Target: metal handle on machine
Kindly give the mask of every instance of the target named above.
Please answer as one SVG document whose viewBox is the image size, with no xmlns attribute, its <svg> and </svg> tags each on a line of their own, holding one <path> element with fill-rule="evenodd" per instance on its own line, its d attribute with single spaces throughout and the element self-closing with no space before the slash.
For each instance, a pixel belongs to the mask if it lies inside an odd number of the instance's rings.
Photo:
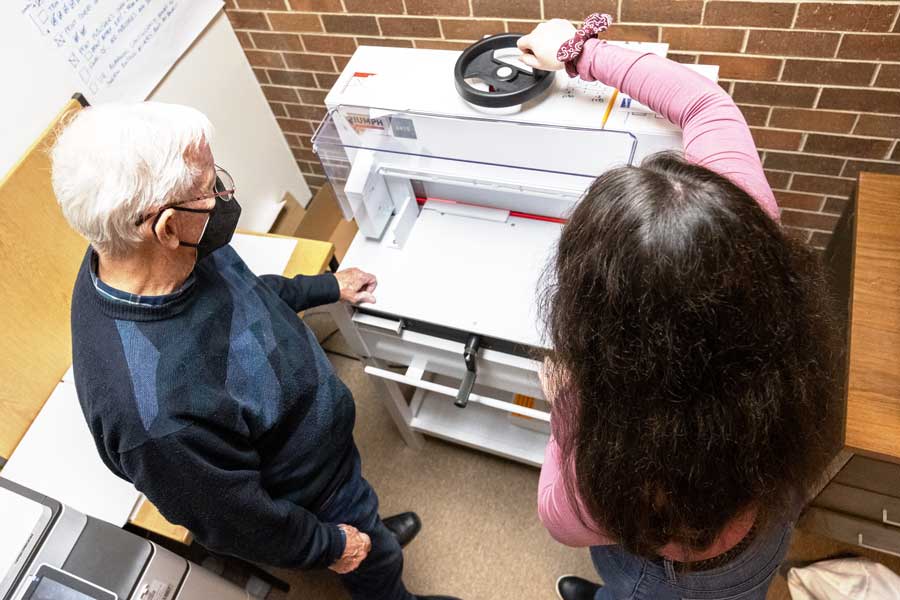
<svg viewBox="0 0 900 600">
<path fill-rule="evenodd" d="M 480 336 L 473 334 L 469 336 L 464 351 L 464 360 L 466 367 L 466 372 L 454 403 L 458 408 L 465 408 L 468 404 L 470 395 L 474 386 L 477 373 L 477 354 L 480 346 L 481 340 Z"/>
<path fill-rule="evenodd" d="M 422 370 L 410 366 L 405 375 L 373 366 L 367 366 L 363 369 L 367 374 L 398 383 L 411 386 L 448 397 L 456 397 L 459 393 L 458 389 L 422 379 Z M 550 422 L 550 413 L 474 393 L 471 393 L 468 398 L 472 402 L 495 409 L 527 417 L 546 422 Z"/>
</svg>

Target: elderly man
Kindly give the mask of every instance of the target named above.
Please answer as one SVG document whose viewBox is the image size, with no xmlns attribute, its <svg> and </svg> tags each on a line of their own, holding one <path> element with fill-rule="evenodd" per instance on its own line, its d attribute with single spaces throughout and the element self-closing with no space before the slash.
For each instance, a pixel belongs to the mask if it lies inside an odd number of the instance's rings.
<svg viewBox="0 0 900 600">
<path fill-rule="evenodd" d="M 313 334 L 295 313 L 334 301 L 374 302 L 375 277 L 355 269 L 312 277 L 255 276 L 228 244 L 241 214 L 230 176 L 214 163 L 208 142 L 212 129 L 204 115 L 189 107 L 151 103 L 94 106 L 79 113 L 61 134 L 52 152 L 54 190 L 69 224 L 91 242 L 74 286 L 72 309 L 73 359 L 78 397 L 102 458 L 114 473 L 134 483 L 170 521 L 188 527 L 199 541 L 212 550 L 271 565 L 301 568 L 328 567 L 339 573 L 353 599 L 411 599 L 401 580 L 403 562 L 401 546 L 418 532 L 418 518 L 410 512 L 381 522 L 376 493 L 361 476 L 360 458 L 352 437 L 355 409 L 351 393 L 336 375 Z"/>
</svg>

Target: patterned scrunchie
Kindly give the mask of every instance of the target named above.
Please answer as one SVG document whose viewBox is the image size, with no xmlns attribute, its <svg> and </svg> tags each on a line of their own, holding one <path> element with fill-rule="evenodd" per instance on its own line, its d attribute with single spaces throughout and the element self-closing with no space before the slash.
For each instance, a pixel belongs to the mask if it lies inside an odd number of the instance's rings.
<svg viewBox="0 0 900 600">
<path fill-rule="evenodd" d="M 574 37 L 561 45 L 557 53 L 557 60 L 565 64 L 566 70 L 570 77 L 577 77 L 576 61 L 583 51 L 584 45 L 587 40 L 595 37 L 600 33 L 607 30 L 613 21 L 612 17 L 607 14 L 593 13 L 585 19 L 584 24 L 576 32 Z"/>
</svg>

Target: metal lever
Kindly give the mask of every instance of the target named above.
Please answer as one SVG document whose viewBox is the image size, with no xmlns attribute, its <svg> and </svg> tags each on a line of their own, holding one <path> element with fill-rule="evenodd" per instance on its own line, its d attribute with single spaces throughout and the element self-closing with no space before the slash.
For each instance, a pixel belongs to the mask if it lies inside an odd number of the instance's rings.
<svg viewBox="0 0 900 600">
<path fill-rule="evenodd" d="M 464 359 L 467 371 L 457 394 L 454 405 L 460 408 L 465 408 L 469 401 L 469 397 L 474 386 L 477 373 L 476 361 L 481 339 L 480 335 L 472 334 L 469 337 L 464 350 Z"/>
</svg>

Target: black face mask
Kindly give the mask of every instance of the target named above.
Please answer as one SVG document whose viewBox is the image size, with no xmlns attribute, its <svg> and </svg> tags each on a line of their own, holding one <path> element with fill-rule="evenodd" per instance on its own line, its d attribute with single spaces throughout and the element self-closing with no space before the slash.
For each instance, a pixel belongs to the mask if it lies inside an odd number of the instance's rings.
<svg viewBox="0 0 900 600">
<path fill-rule="evenodd" d="M 201 260 L 214 251 L 228 244 L 231 240 L 235 231 L 241 212 L 241 206 L 235 198 L 228 200 L 216 196 L 215 206 L 211 209 L 194 209 L 179 207 L 171 207 L 176 210 L 199 213 L 208 213 L 209 217 L 205 228 L 198 243 L 192 243 L 180 241 L 180 245 L 197 248 L 197 261 Z"/>
</svg>

